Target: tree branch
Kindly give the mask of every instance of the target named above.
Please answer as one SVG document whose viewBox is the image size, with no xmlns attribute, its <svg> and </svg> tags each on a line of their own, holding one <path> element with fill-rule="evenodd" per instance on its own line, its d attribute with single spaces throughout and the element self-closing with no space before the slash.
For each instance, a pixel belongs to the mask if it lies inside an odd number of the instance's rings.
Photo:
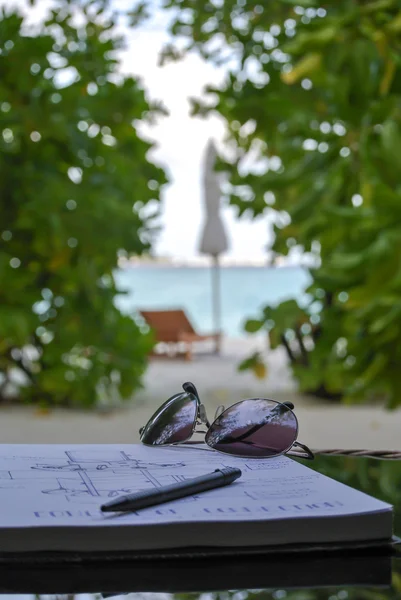
<svg viewBox="0 0 401 600">
<path fill-rule="evenodd" d="M 291 362 L 295 363 L 296 362 L 296 358 L 290 347 L 288 342 L 285 337 L 284 334 L 281 334 L 280 339 L 281 337 L 281 342 L 285 348 L 289 358 L 290 358 Z"/>
<path fill-rule="evenodd" d="M 309 358 L 308 353 L 304 345 L 301 333 L 299 329 L 300 328 L 295 328 L 295 332 L 297 340 L 299 345 L 302 358 L 302 362 L 304 366 L 308 366 L 309 364 Z"/>
</svg>

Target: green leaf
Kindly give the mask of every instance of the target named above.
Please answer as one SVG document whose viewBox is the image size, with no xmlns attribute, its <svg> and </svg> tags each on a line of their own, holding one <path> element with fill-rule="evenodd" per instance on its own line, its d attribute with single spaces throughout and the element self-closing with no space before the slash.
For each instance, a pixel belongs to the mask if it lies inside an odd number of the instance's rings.
<svg viewBox="0 0 401 600">
<path fill-rule="evenodd" d="M 252 371 L 258 379 L 264 379 L 267 374 L 267 369 L 261 357 L 260 353 L 256 352 L 250 357 L 242 361 L 238 366 L 238 370 L 241 372 L 248 370 Z"/>
<path fill-rule="evenodd" d="M 244 326 L 245 331 L 249 333 L 255 333 L 261 329 L 263 327 L 264 323 L 265 322 L 254 319 L 251 319 L 247 320 Z"/>
<path fill-rule="evenodd" d="M 391 326 L 396 321 L 400 320 L 401 314 L 401 306 L 399 305 L 390 309 L 386 314 L 375 320 L 371 324 L 369 328 L 370 333 L 375 334 L 382 332 L 386 328 Z"/>
</svg>

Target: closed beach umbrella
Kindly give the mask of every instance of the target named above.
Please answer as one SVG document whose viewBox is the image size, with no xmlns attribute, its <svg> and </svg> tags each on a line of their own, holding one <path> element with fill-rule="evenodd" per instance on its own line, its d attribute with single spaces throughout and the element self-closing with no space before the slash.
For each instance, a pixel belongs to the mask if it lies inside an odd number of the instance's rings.
<svg viewBox="0 0 401 600">
<path fill-rule="evenodd" d="M 199 249 L 201 253 L 209 255 L 213 257 L 212 280 L 212 293 L 213 315 L 214 330 L 217 334 L 221 332 L 221 310 L 220 287 L 220 270 L 219 257 L 228 247 L 228 240 L 220 214 L 220 209 L 221 191 L 217 173 L 214 170 L 217 154 L 213 141 L 210 140 L 206 148 L 203 176 L 203 194 L 205 205 L 205 212 L 206 216 L 201 238 Z M 216 351 L 220 351 L 220 338 L 216 345 Z"/>
</svg>

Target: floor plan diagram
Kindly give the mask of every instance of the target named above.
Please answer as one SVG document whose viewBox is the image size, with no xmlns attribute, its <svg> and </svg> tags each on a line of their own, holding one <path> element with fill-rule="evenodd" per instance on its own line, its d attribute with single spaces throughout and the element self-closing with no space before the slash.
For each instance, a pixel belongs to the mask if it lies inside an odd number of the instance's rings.
<svg viewBox="0 0 401 600">
<path fill-rule="evenodd" d="M 265 461 L 236 459 L 206 448 L 186 446 L 151 448 L 142 445 L 132 446 L 106 445 L 52 446 L 18 447 L 16 452 L 0 452 L 0 499 L 12 504 L 14 497 L 32 507 L 32 512 L 42 518 L 72 518 L 71 515 L 86 515 L 85 510 L 97 515 L 101 505 L 109 500 L 142 490 L 155 488 L 171 484 L 228 466 L 239 466 L 242 472 L 241 480 L 230 486 L 219 488 L 213 496 L 229 503 L 234 488 L 239 489 L 246 506 L 249 501 L 260 501 L 267 494 L 275 498 L 282 496 L 283 486 L 274 489 L 266 480 L 266 470 L 278 473 L 293 463 L 286 458 Z M 199 494 L 180 499 L 182 510 L 208 502 L 208 495 Z M 218 515 L 222 514 L 223 506 L 204 507 L 209 516 L 214 510 Z M 288 487 L 284 494 L 289 497 L 292 492 Z M 247 484 L 241 485 L 246 476 Z M 310 484 L 305 481 L 305 488 Z"/>
<path fill-rule="evenodd" d="M 26 468 L 21 469 L 20 465 L 14 469 L 0 470 L 0 489 L 15 488 L 23 488 L 24 484 L 39 486 L 42 493 L 49 495 L 63 495 L 68 501 L 73 502 L 77 499 L 80 503 L 87 500 L 90 504 L 93 501 L 99 502 L 99 498 L 113 498 L 152 486 L 157 487 L 185 479 L 183 475 L 175 474 L 173 470 L 186 466 L 182 461 L 159 463 L 151 463 L 135 458 L 125 451 L 110 450 L 101 452 L 97 450 L 63 450 L 64 458 L 51 459 L 47 458 L 41 462 L 35 459 L 31 465 L 27 464 Z"/>
</svg>

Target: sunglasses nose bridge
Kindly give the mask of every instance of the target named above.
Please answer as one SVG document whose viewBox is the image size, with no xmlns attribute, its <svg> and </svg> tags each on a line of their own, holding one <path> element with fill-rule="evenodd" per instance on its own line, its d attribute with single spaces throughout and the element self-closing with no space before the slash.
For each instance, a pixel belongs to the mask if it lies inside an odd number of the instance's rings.
<svg viewBox="0 0 401 600">
<path fill-rule="evenodd" d="M 198 410 L 198 415 L 201 422 L 207 425 L 208 428 L 210 425 L 210 424 L 207 418 L 206 410 L 203 404 L 200 404 Z"/>
</svg>

